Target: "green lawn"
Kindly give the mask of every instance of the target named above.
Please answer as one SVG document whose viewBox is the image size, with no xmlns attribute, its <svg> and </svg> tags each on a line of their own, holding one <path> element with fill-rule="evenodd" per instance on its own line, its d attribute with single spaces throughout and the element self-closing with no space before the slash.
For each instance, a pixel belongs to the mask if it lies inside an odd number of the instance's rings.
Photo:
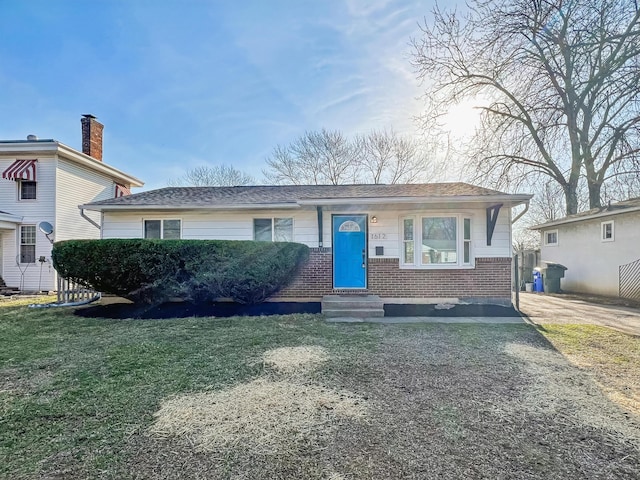
<svg viewBox="0 0 640 480">
<path fill-rule="evenodd" d="M 593 396 L 596 383 L 557 353 L 540 333 L 528 325 L 409 325 L 325 324 L 321 316 L 305 315 L 220 319 L 120 320 L 90 319 L 74 316 L 69 309 L 31 309 L 0 302 L 0 478 L 317 478 L 341 479 L 360 478 L 635 478 L 640 468 L 638 418 L 601 395 L 595 405 L 583 405 L 571 395 Z M 241 418 L 216 417 L 215 423 L 201 416 L 195 420 L 182 410 L 167 419 L 185 427 L 156 434 L 152 429 L 160 411 L 174 405 L 217 406 L 223 399 L 258 403 L 253 410 L 229 408 L 238 417 L 251 414 L 285 427 L 289 418 L 292 426 L 276 430 L 295 439 L 273 438 L 263 428 L 261 445 L 252 445 L 249 436 L 241 443 L 207 442 L 221 422 L 241 422 Z M 314 346 L 327 353 L 328 359 L 310 369 L 294 372 L 280 371 L 265 363 L 262 355 L 279 347 Z M 576 381 L 572 394 L 549 388 L 567 377 Z M 589 421 L 589 408 L 598 408 L 609 424 Z M 350 416 L 347 407 L 362 409 L 364 416 Z M 282 395 L 291 394 L 291 405 L 282 405 Z M 294 423 L 309 414 L 315 423 Z M 561 395 L 556 405 L 544 395 Z M 264 442 L 273 442 L 275 450 L 263 448 Z M 542 409 L 531 395 L 547 403 Z M 554 326 L 556 338 L 564 327 Z M 260 396 L 269 387 L 272 397 Z M 545 370 L 550 361 L 554 372 Z"/>
</svg>

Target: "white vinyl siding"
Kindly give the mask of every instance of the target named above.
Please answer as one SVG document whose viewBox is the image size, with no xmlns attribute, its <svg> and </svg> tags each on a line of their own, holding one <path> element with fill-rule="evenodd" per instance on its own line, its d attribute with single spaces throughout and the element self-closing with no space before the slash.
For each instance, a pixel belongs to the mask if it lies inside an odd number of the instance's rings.
<svg viewBox="0 0 640 480">
<path fill-rule="evenodd" d="M 35 264 L 19 264 L 20 250 L 20 229 L 1 231 L 2 257 L 0 274 L 8 285 L 14 287 L 22 287 L 25 291 L 50 290 L 55 289 L 55 274 L 51 262 L 51 244 L 37 228 L 40 222 L 46 221 L 52 224 L 54 228 L 52 238 L 56 241 L 78 238 L 100 238 L 100 230 L 80 216 L 78 205 L 114 197 L 114 180 L 106 175 L 78 165 L 51 152 L 43 152 L 37 155 L 31 154 L 27 156 L 0 156 L 0 171 L 4 171 L 17 159 L 25 158 L 32 159 L 37 158 L 37 172 L 36 199 L 20 200 L 19 183 L 0 179 L 0 210 L 22 218 L 22 224 L 34 225 L 36 229 Z M 101 220 L 101 214 L 96 212 L 85 212 L 99 224 Z M 41 264 L 36 260 L 44 256 L 45 262 Z"/>
<path fill-rule="evenodd" d="M 100 238 L 100 230 L 82 217 L 78 205 L 111 198 L 115 196 L 115 184 L 113 179 L 106 175 L 76 164 L 61 157 L 58 161 L 58 168 L 56 174 L 57 179 L 55 231 L 54 236 L 56 241 L 71 239 L 95 239 Z M 100 225 L 101 215 L 97 212 L 85 211 L 85 214 Z"/>
<path fill-rule="evenodd" d="M 619 284 L 620 266 L 636 261 L 640 256 L 638 248 L 638 239 L 640 235 L 640 212 L 627 212 L 604 218 L 587 219 L 557 226 L 560 243 L 550 247 L 543 244 L 541 248 L 541 260 L 557 262 L 567 267 L 561 282 L 562 289 L 568 292 L 580 292 L 619 297 Z M 615 221 L 614 241 L 602 241 L 602 223 L 611 220 Z"/>
<path fill-rule="evenodd" d="M 254 240 L 254 218 L 293 218 L 293 241 L 313 247 L 318 247 L 317 213 L 315 208 L 302 208 L 294 210 L 208 211 L 170 211 L 158 213 L 126 212 L 103 212 L 103 238 L 143 238 L 143 219 L 151 219 L 182 218 L 182 239 Z M 369 236 L 368 240 L 369 258 L 401 258 L 402 245 L 401 218 L 440 215 L 446 216 L 455 215 L 470 219 L 471 237 L 468 241 L 471 259 L 481 257 L 511 257 L 510 226 L 510 213 L 508 208 L 502 208 L 497 220 L 491 246 L 486 245 L 486 209 L 468 209 L 463 212 L 454 212 L 440 211 L 429 213 L 424 211 L 392 209 L 388 207 L 381 209 L 373 206 L 369 208 L 361 208 L 356 213 L 368 214 L 370 220 L 375 214 L 378 222 L 368 224 Z M 346 208 L 333 207 L 323 210 L 323 247 L 331 248 L 331 214 L 350 213 Z M 383 247 L 383 255 L 376 255 L 376 247 Z M 415 225 L 418 230 L 420 226 L 419 219 Z"/>
<path fill-rule="evenodd" d="M 36 165 L 37 179 L 37 198 L 30 200 L 20 200 L 19 189 L 19 182 L 0 179 L 0 210 L 22 218 L 21 224 L 35 226 L 36 233 L 35 256 L 36 262 L 42 255 L 47 261 L 43 264 L 36 263 L 20 264 L 20 225 L 16 226 L 16 230 L 3 230 L 1 239 L 2 243 L 2 270 L 0 274 L 8 286 L 19 288 L 21 285 L 24 291 L 49 290 L 54 288 L 54 271 L 51 264 L 51 244 L 42 233 L 38 230 L 37 225 L 43 221 L 51 222 L 55 226 L 55 183 L 56 157 L 49 153 L 38 155 L 0 157 L 0 172 L 5 171 L 16 159 L 39 159 Z M 39 278 L 42 269 L 42 279 Z"/>
<path fill-rule="evenodd" d="M 254 219 L 263 218 L 293 219 L 293 237 L 290 241 L 306 244 L 311 247 L 318 247 L 317 218 L 315 210 L 293 212 L 289 211 L 270 212 L 273 216 L 266 217 L 264 211 L 234 212 L 167 212 L 162 214 L 117 212 L 105 212 L 103 216 L 103 238 L 143 238 L 142 220 L 177 218 L 181 218 L 182 236 L 185 239 L 254 240 Z M 330 222 L 325 225 L 325 241 L 330 240 Z"/>
</svg>

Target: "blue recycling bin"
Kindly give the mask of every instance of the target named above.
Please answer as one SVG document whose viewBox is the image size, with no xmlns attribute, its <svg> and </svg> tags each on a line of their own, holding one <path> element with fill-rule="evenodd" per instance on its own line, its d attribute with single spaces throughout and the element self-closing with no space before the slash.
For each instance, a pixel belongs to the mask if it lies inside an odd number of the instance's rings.
<svg viewBox="0 0 640 480">
<path fill-rule="evenodd" d="M 544 292 L 543 281 L 542 275 L 540 271 L 534 271 L 533 274 L 533 278 L 534 282 L 533 289 L 534 292 Z"/>
</svg>

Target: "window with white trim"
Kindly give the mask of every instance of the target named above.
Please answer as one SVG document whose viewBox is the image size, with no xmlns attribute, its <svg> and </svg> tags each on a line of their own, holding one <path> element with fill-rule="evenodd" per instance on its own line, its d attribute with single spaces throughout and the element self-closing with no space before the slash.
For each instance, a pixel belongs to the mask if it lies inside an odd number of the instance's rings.
<svg viewBox="0 0 640 480">
<path fill-rule="evenodd" d="M 37 197 L 37 182 L 33 181 L 20 180 L 18 188 L 19 188 L 19 200 L 35 200 Z"/>
<path fill-rule="evenodd" d="M 293 242 L 293 218 L 256 218 L 253 220 L 254 234 L 254 240 L 258 241 Z"/>
<path fill-rule="evenodd" d="M 609 221 L 601 222 L 601 241 L 606 242 L 610 242 L 614 241 L 614 221 L 613 220 Z"/>
<path fill-rule="evenodd" d="M 414 229 L 414 218 L 403 218 L 403 234 L 402 263 L 406 265 L 413 265 L 415 262 L 415 252 Z"/>
<path fill-rule="evenodd" d="M 181 239 L 181 219 L 163 219 L 161 220 L 144 220 L 144 239 Z"/>
<path fill-rule="evenodd" d="M 36 225 L 22 225 L 20 228 L 20 263 L 35 263 L 36 259 Z"/>
<path fill-rule="evenodd" d="M 468 266 L 472 264 L 471 218 L 456 214 L 454 215 L 441 215 L 408 217 L 402 218 L 401 223 L 402 232 L 401 265 L 410 266 L 434 268 L 445 267 Z M 415 228 L 417 223 L 419 228 Z"/>
<path fill-rule="evenodd" d="M 557 229 L 555 230 L 545 231 L 543 235 L 544 235 L 544 245 L 547 246 L 554 246 L 558 245 L 558 231 Z"/>
</svg>

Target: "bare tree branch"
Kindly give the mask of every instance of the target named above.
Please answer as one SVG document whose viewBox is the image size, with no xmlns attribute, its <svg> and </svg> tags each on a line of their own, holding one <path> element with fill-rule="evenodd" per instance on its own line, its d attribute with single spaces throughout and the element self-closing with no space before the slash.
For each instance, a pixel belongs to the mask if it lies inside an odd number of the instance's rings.
<svg viewBox="0 0 640 480">
<path fill-rule="evenodd" d="M 189 170 L 182 177 L 175 179 L 170 179 L 167 184 L 170 186 L 240 186 L 252 184 L 256 182 L 252 176 L 234 168 L 233 166 L 227 165 L 217 165 L 212 167 L 204 166 L 196 167 Z"/>
<path fill-rule="evenodd" d="M 526 172 L 538 172 L 553 179 L 562 189 L 568 214 L 577 212 L 580 204 L 579 195 L 588 195 L 590 207 L 601 206 L 603 185 L 611 179 L 610 170 L 630 172 L 639 181 L 640 129 L 640 13 L 635 0 L 604 1 L 600 0 L 470 0 L 468 14 L 462 18 L 456 12 L 435 8 L 432 17 L 424 21 L 421 38 L 413 40 L 414 64 L 419 80 L 426 86 L 423 124 L 436 122 L 450 106 L 465 98 L 481 97 L 486 100 L 482 106 L 482 124 L 464 151 L 472 161 L 476 179 L 497 185 L 512 186 L 528 176 Z M 586 183 L 585 194 L 579 184 L 583 176 Z"/>
</svg>

